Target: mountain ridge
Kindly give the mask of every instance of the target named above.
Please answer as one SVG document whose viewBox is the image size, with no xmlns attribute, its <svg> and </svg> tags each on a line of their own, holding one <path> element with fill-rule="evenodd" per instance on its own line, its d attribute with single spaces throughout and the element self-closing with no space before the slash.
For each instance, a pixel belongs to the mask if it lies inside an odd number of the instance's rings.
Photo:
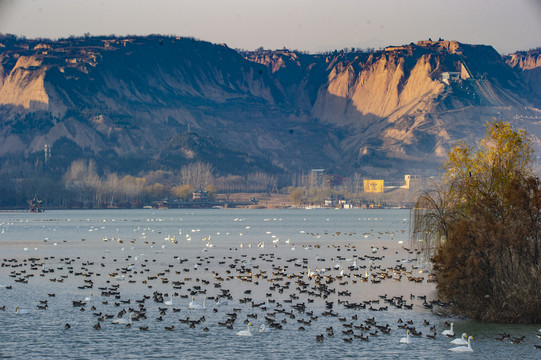
<svg viewBox="0 0 541 360">
<path fill-rule="evenodd" d="M 541 134 L 537 122 L 526 120 L 540 115 L 541 94 L 535 87 L 541 61 L 532 54 L 500 56 L 491 46 L 463 44 L 455 41 L 420 41 L 415 44 L 393 46 L 371 53 L 361 51 L 308 54 L 286 50 L 237 51 L 228 47 L 188 38 L 160 36 L 71 38 L 54 41 L 41 39 L 29 40 L 3 35 L 0 42 L 0 158 L 17 158 L 36 167 L 46 143 L 54 156 L 54 143 L 66 137 L 81 149 L 74 152 L 99 159 L 102 167 L 111 168 L 100 154 L 137 161 L 124 172 L 133 174 L 159 169 L 177 169 L 191 161 L 204 160 L 213 164 L 221 174 L 244 174 L 251 171 L 265 171 L 284 174 L 324 167 L 347 176 L 357 173 L 367 176 L 399 178 L 406 173 L 433 174 L 449 150 L 459 138 L 475 142 L 482 134 L 484 123 L 494 117 L 501 117 L 528 129 L 538 145 Z M 206 143 L 216 156 L 201 148 L 196 151 L 171 146 L 171 141 L 180 135 L 210 140 Z M 55 170 L 65 171 L 65 164 Z"/>
</svg>

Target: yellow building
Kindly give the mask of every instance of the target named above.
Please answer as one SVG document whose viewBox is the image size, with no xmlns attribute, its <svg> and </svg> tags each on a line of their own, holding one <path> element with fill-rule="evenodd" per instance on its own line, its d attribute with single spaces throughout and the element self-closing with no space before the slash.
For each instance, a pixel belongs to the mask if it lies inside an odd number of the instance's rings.
<svg viewBox="0 0 541 360">
<path fill-rule="evenodd" d="M 364 180 L 364 192 L 369 193 L 383 193 L 384 191 L 384 180 Z"/>
</svg>

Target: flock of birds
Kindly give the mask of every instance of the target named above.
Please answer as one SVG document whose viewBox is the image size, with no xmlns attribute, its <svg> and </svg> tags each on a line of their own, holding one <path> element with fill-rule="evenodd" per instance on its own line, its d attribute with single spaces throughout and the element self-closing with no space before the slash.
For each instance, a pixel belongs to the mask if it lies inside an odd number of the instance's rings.
<svg viewBox="0 0 541 360">
<path fill-rule="evenodd" d="M 450 343 L 456 345 L 461 345 L 455 347 L 449 348 L 450 351 L 457 352 L 473 352 L 471 344 L 471 340 L 474 340 L 473 336 L 469 336 L 464 332 L 461 337 L 462 338 L 452 340 Z M 447 329 L 442 332 L 442 335 L 453 338 L 455 337 L 454 329 L 453 328 L 454 324 L 452 322 L 450 325 L 450 329 Z M 400 339 L 400 343 L 410 344 L 412 342 L 412 338 L 410 336 L 410 331 L 408 328 L 406 337 Z"/>
<path fill-rule="evenodd" d="M 407 281 L 414 286 L 431 280 L 430 275 L 422 272 L 412 259 L 417 253 L 406 248 L 409 259 L 398 260 L 392 266 L 386 259 L 386 246 L 372 247 L 367 253 L 359 254 L 355 244 L 345 242 L 340 244 L 324 245 L 317 243 L 303 246 L 305 250 L 321 250 L 327 257 L 313 251 L 306 257 L 272 251 L 264 252 L 262 245 L 247 251 L 244 241 L 241 246 L 224 249 L 218 257 L 209 250 L 210 235 L 205 240 L 204 253 L 190 258 L 174 254 L 176 250 L 168 250 L 164 255 L 165 246 L 143 239 L 144 246 L 156 249 L 154 258 L 146 254 L 132 255 L 125 253 L 118 257 L 112 257 L 108 253 L 95 262 L 87 259 L 49 256 L 3 259 L 0 270 L 9 272 L 14 284 L 0 284 L 1 290 L 12 290 L 14 286 L 29 286 L 40 278 L 51 281 L 51 288 L 69 285 L 74 293 L 87 292 L 87 296 L 70 301 L 74 312 L 89 314 L 89 326 L 98 331 L 110 326 L 136 327 L 141 331 L 158 328 L 156 324 L 163 323 L 163 331 L 175 331 L 179 326 L 216 332 L 220 328 L 231 330 L 238 336 L 244 337 L 286 329 L 306 331 L 317 323 L 326 322 L 325 332 L 315 334 L 315 343 L 341 336 L 344 343 L 372 340 L 404 331 L 406 336 L 395 341 L 401 344 L 412 344 L 420 338 L 436 339 L 439 333 L 435 325 L 426 320 L 418 324 L 411 320 L 398 319 L 395 323 L 377 321 L 378 314 L 393 309 L 411 310 L 415 307 L 426 311 L 447 305 L 437 300 L 429 300 L 426 295 L 392 296 L 385 294 L 359 301 L 357 290 L 364 286 Z M 18 316 L 47 310 L 60 301 L 55 292 L 49 292 L 46 299 L 38 299 L 34 309 L 16 307 L 14 311 Z M 472 337 L 463 333 L 461 338 L 451 340 L 451 352 L 472 352 Z M 455 338 L 454 323 L 441 333 L 442 336 Z M 73 324 L 67 319 L 58 324 L 68 331 L 79 324 Z M 517 343 L 524 341 L 503 333 L 502 337 Z M 179 243 L 173 235 L 163 240 L 175 244 Z M 128 241 L 134 249 L 137 239 Z M 329 247 L 324 252 L 320 246 Z M 122 247 L 124 242 L 116 239 Z M 0 310 L 7 311 L 4 304 Z M 260 325 L 253 331 L 256 322 Z"/>
</svg>

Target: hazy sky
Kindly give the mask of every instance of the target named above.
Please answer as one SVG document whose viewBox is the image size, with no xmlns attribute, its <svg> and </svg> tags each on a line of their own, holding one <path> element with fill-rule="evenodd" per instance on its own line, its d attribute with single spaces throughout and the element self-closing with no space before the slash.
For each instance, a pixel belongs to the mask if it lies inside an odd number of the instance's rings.
<svg viewBox="0 0 541 360">
<path fill-rule="evenodd" d="M 435 39 L 457 40 L 463 43 L 492 45 L 502 54 L 541 46 L 541 0 L 148 0 L 0 0 L 0 33 L 8 33 L 30 37 L 58 38 L 89 33 L 93 35 L 162 34 L 189 36 L 215 43 L 224 43 L 233 48 L 254 49 L 260 46 L 270 49 L 287 48 L 315 52 L 352 47 L 383 47 L 389 45 L 399 45 L 430 38 Z"/>
</svg>

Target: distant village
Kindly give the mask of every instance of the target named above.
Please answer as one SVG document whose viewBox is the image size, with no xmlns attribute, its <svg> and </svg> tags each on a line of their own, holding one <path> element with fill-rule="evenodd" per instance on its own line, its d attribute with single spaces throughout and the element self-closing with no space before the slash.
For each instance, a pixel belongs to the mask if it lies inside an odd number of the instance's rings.
<svg viewBox="0 0 541 360">
<path fill-rule="evenodd" d="M 291 193 L 285 193 L 274 186 L 268 193 L 238 193 L 234 194 L 220 193 L 209 196 L 209 192 L 200 187 L 192 192 L 192 199 L 164 199 L 145 206 L 145 208 L 161 209 L 176 208 L 290 208 L 305 208 L 309 209 L 322 208 L 340 208 L 344 209 L 363 208 L 371 209 L 392 208 L 411 208 L 419 192 L 424 187 L 421 175 L 405 175 L 403 182 L 399 184 L 393 183 L 387 186 L 384 179 L 363 179 L 361 193 L 355 193 L 340 191 L 340 181 L 336 176 L 328 175 L 324 169 L 311 169 L 309 189 L 319 189 L 328 192 L 328 196 L 318 201 L 302 200 L 296 202 Z"/>
</svg>

